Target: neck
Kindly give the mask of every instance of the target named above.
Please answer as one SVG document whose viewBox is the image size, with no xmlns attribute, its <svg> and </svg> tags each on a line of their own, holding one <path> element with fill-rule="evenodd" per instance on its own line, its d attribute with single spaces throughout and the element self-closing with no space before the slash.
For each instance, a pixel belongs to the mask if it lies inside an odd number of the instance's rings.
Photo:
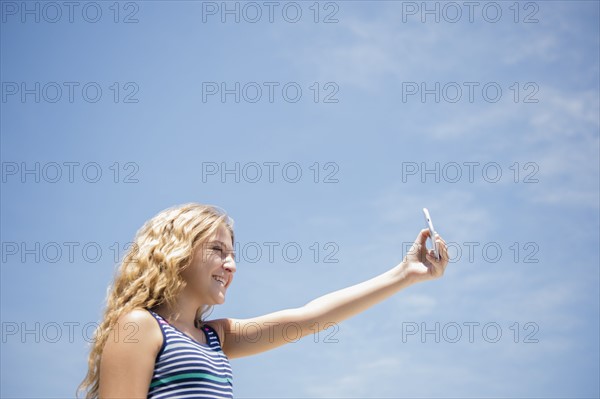
<svg viewBox="0 0 600 399">
<path fill-rule="evenodd" d="M 181 325 L 188 326 L 191 328 L 195 327 L 196 313 L 203 305 L 196 301 L 186 300 L 186 298 L 180 296 L 176 301 L 172 307 L 165 303 L 155 308 L 155 312 L 159 314 L 163 317 L 170 323 L 176 323 Z"/>
</svg>

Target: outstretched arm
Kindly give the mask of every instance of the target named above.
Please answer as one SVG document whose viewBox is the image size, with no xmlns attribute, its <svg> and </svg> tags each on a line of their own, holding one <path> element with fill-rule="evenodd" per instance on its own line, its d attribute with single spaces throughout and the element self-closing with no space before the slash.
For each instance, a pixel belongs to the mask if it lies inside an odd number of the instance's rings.
<svg viewBox="0 0 600 399">
<path fill-rule="evenodd" d="M 364 282 L 342 289 L 320 297 L 299 308 L 288 309 L 249 319 L 222 319 L 211 322 L 221 332 L 223 349 L 227 356 L 231 358 L 247 356 L 273 349 L 291 341 L 285 334 L 293 331 L 303 336 L 313 333 L 340 322 L 369 308 L 408 286 L 415 283 L 441 277 L 448 262 L 448 256 L 446 244 L 440 236 L 435 235 L 441 259 L 436 260 L 432 250 L 427 250 L 425 243 L 430 234 L 428 229 L 422 229 L 402 262 L 390 270 Z"/>
</svg>

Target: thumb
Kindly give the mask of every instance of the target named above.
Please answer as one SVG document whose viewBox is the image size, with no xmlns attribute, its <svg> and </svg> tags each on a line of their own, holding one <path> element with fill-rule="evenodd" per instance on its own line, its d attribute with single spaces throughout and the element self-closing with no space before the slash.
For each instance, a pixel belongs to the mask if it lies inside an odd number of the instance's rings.
<svg viewBox="0 0 600 399">
<path fill-rule="evenodd" d="M 426 242 L 430 235 L 429 229 L 425 228 L 420 231 L 415 241 L 415 242 L 419 243 L 422 247 L 425 247 Z"/>
</svg>

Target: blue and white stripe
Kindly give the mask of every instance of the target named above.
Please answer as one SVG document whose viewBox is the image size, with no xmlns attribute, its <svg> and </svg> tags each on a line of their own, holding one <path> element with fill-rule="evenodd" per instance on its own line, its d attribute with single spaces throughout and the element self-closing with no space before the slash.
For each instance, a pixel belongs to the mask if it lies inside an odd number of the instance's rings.
<svg viewBox="0 0 600 399">
<path fill-rule="evenodd" d="M 167 322 L 158 314 L 149 310 L 158 322 L 163 334 L 163 344 L 156 358 L 154 372 L 149 389 L 148 399 L 181 398 L 233 398 L 233 375 L 228 359 L 222 350 L 217 334 L 210 326 L 203 326 L 202 330 L 206 337 L 207 344 L 202 344 L 192 339 Z"/>
</svg>

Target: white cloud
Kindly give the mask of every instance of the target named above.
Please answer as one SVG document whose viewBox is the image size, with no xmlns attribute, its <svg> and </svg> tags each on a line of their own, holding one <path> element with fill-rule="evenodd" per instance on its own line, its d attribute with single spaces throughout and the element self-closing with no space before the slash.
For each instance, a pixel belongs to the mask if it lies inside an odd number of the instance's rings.
<svg viewBox="0 0 600 399">
<path fill-rule="evenodd" d="M 538 95 L 539 104 L 515 104 L 508 101 L 499 102 L 493 106 L 480 107 L 477 112 L 465 107 L 457 108 L 455 113 L 430 129 L 438 141 L 477 140 L 485 131 L 489 137 L 486 141 L 487 155 L 491 161 L 502 162 L 505 169 L 516 162 L 520 162 L 520 176 L 500 180 L 499 184 L 513 184 L 514 178 L 522 183 L 527 177 L 538 180 L 537 184 L 530 184 L 531 191 L 523 200 L 539 203 L 580 205 L 594 208 L 598 208 L 598 156 L 600 148 L 598 110 L 600 106 L 597 92 L 587 91 L 573 91 L 569 92 L 548 86 L 542 86 Z M 524 168 L 529 161 L 532 167 Z"/>
<path fill-rule="evenodd" d="M 412 316 L 422 316 L 430 314 L 437 304 L 437 300 L 433 296 L 429 295 L 415 294 L 406 295 L 400 296 L 397 299 L 400 305 L 403 305 L 407 313 L 408 313 Z"/>
<path fill-rule="evenodd" d="M 441 191 L 434 196 L 427 193 L 418 193 L 398 187 L 392 187 L 382 192 L 379 197 L 373 201 L 373 206 L 382 221 L 404 228 L 413 224 L 415 219 L 420 222 L 419 229 L 426 227 L 421 211 L 423 207 L 428 207 L 436 228 L 440 234 L 448 233 L 445 239 L 457 242 L 473 241 L 475 233 L 477 240 L 486 239 L 496 223 L 492 214 L 486 209 L 485 204 L 479 203 L 472 190 L 456 187 Z M 416 237 L 402 237 L 403 241 L 412 240 Z M 393 236 L 388 239 L 398 241 L 398 236 Z M 419 232 L 415 229 L 414 234 Z"/>
<path fill-rule="evenodd" d="M 550 63 L 561 60 L 564 55 L 565 48 L 570 49 L 563 35 L 577 33 L 571 24 L 561 23 L 561 10 L 554 5 L 546 6 L 538 15 L 545 14 L 539 24 L 514 24 L 507 8 L 504 23 L 497 24 L 477 22 L 471 24 L 466 17 L 458 23 L 420 23 L 418 16 L 403 22 L 401 2 L 378 3 L 378 13 L 366 15 L 357 4 L 344 4 L 343 16 L 333 29 L 325 30 L 307 27 L 306 34 L 319 38 L 310 42 L 309 48 L 291 48 L 283 55 L 301 69 L 315 73 L 321 78 L 334 79 L 344 88 L 356 88 L 372 93 L 390 93 L 390 83 L 394 85 L 431 72 L 441 79 L 450 74 L 454 80 L 465 74 L 471 74 L 471 80 L 489 75 L 490 67 L 497 67 L 499 63 L 508 67 L 513 67 L 531 61 Z"/>
<path fill-rule="evenodd" d="M 319 397 L 372 397 L 374 393 L 381 392 L 382 385 L 391 379 L 397 371 L 402 369 L 406 364 L 406 360 L 396 357 L 378 357 L 365 361 L 352 362 L 353 366 L 350 371 L 334 377 L 326 384 L 310 384 L 307 388 L 307 393 L 312 396 Z"/>
</svg>

